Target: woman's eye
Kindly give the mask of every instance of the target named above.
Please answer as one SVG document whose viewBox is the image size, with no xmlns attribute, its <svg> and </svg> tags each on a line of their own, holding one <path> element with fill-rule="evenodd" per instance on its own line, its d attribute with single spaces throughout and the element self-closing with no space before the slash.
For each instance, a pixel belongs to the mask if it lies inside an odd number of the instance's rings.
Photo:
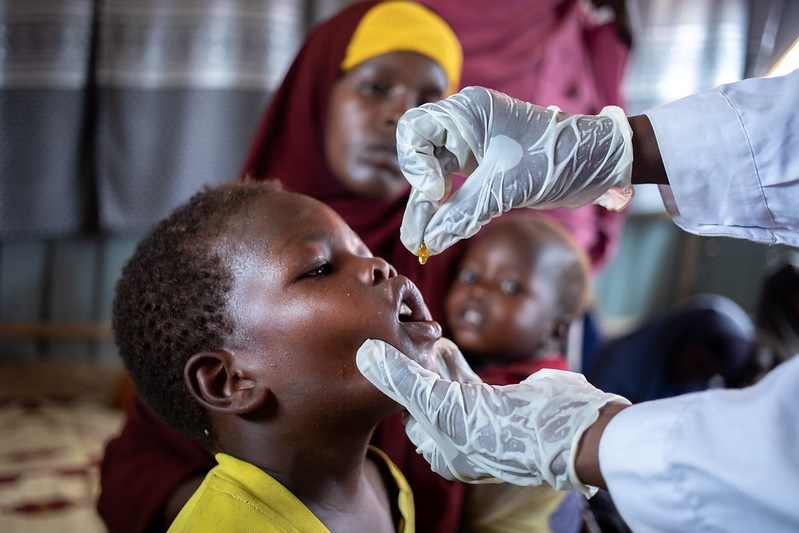
<svg viewBox="0 0 799 533">
<path fill-rule="evenodd" d="M 445 92 L 442 90 L 435 89 L 433 90 L 426 91 L 419 97 L 419 101 L 416 106 L 420 106 L 426 103 L 438 102 L 445 97 Z"/>
<path fill-rule="evenodd" d="M 477 275 L 474 271 L 468 270 L 461 270 L 458 276 L 458 280 L 462 283 L 469 284 L 475 283 L 477 280 Z"/>
<path fill-rule="evenodd" d="M 303 277 L 316 277 L 323 276 L 329 274 L 332 270 L 332 266 L 329 262 L 325 262 L 327 263 L 322 264 L 307 272 Z"/>
<path fill-rule="evenodd" d="M 501 291 L 507 294 L 516 294 L 519 292 L 520 288 L 518 283 L 514 281 L 510 280 L 501 280 L 500 285 Z"/>
<path fill-rule="evenodd" d="M 391 85 L 389 83 L 378 81 L 365 81 L 360 84 L 361 91 L 366 94 L 373 95 L 385 95 L 389 93 L 391 89 Z"/>
</svg>

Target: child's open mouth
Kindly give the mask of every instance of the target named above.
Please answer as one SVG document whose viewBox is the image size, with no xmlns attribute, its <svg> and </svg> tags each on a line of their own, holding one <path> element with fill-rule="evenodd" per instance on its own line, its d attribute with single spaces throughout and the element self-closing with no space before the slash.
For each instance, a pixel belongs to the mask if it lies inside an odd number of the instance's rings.
<svg viewBox="0 0 799 533">
<path fill-rule="evenodd" d="M 403 301 L 400 306 L 399 317 L 400 322 L 406 322 L 411 321 L 412 311 L 410 307 Z"/>
<path fill-rule="evenodd" d="M 403 280 L 397 295 L 398 303 L 398 309 L 397 314 L 399 322 L 412 322 L 431 321 L 432 317 L 427 309 L 422 297 L 418 290 L 413 283 L 408 280 Z"/>
<path fill-rule="evenodd" d="M 398 321 L 419 330 L 419 333 L 426 331 L 427 335 L 440 337 L 441 333 L 441 328 L 439 324 L 433 320 L 431 315 L 425 304 L 421 295 L 413 283 L 406 279 L 398 282 L 402 284 L 396 294 L 397 302 L 397 317 Z"/>
</svg>

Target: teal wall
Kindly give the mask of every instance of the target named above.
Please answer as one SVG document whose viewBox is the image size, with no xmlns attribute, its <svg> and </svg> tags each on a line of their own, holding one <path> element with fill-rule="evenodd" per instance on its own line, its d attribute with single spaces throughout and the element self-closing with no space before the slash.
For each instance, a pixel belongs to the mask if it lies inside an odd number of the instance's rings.
<svg viewBox="0 0 799 533">
<path fill-rule="evenodd" d="M 716 293 L 730 298 L 751 314 L 755 312 L 764 278 L 774 269 L 785 262 L 795 263 L 797 251 L 788 247 L 763 245 L 737 239 L 696 236 L 681 230 L 664 214 L 632 216 L 626 223 L 618 250 L 612 261 L 597 276 L 595 281 L 596 307 L 610 333 L 621 332 L 656 312 L 666 309 L 690 295 L 700 293 Z"/>
</svg>

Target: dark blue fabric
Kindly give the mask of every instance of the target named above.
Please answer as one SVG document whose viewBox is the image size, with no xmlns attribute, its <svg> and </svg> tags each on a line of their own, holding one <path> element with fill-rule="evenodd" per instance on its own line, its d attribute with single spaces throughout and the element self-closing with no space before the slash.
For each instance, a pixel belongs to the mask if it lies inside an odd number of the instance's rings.
<svg viewBox="0 0 799 533">
<path fill-rule="evenodd" d="M 605 391 L 620 394 L 635 403 L 702 390 L 712 386 L 738 386 L 743 378 L 738 375 L 750 369 L 755 357 L 755 337 L 753 324 L 744 311 L 729 299 L 715 295 L 697 295 L 676 308 L 656 316 L 628 335 L 608 342 L 598 351 L 593 362 L 585 370 L 586 378 L 595 386 Z"/>
</svg>

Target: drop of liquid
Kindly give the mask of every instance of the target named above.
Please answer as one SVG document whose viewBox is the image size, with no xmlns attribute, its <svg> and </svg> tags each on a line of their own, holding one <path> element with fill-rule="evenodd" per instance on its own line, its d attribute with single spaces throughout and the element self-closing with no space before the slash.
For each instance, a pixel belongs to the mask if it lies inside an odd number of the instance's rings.
<svg viewBox="0 0 799 533">
<path fill-rule="evenodd" d="M 427 261 L 430 255 L 426 246 L 423 242 L 419 248 L 417 254 L 420 264 L 424 265 Z"/>
</svg>

